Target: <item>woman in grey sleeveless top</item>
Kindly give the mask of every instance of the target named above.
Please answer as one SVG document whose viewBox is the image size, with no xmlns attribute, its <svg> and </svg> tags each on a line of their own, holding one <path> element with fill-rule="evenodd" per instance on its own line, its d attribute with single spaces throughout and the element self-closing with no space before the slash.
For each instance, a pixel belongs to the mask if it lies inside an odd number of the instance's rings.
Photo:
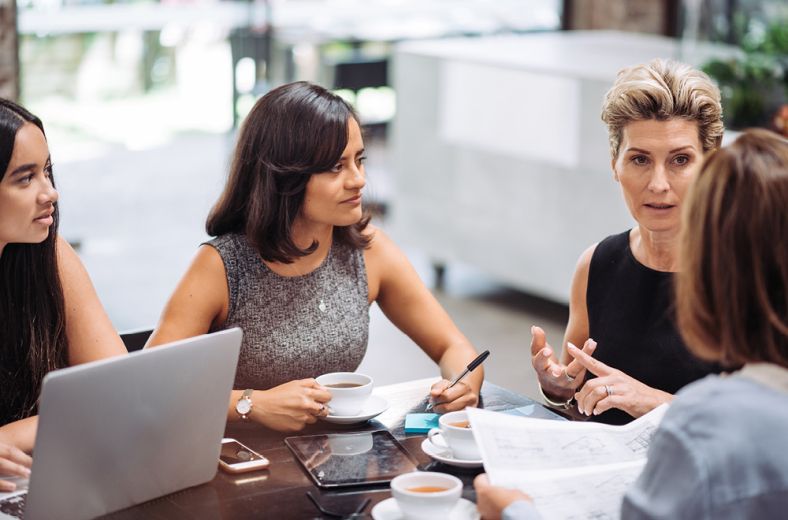
<svg viewBox="0 0 788 520">
<path fill-rule="evenodd" d="M 447 380 L 460 373 L 477 354 L 418 277 L 404 255 L 383 232 L 371 225 L 361 206 L 364 184 L 364 146 L 357 116 L 345 101 L 321 87 L 300 81 L 274 89 L 258 101 L 242 126 L 226 187 L 208 218 L 206 229 L 215 238 L 202 247 L 166 307 L 158 328 L 149 341 L 149 346 L 239 325 L 244 333 L 233 395 L 229 404 L 228 420 L 251 419 L 277 430 L 297 430 L 326 414 L 330 393 L 313 379 L 323 373 L 356 370 L 366 352 L 370 304 L 376 300 L 385 314 L 439 364 L 443 378 L 430 391 L 439 413 L 475 405 L 484 374 L 478 369 L 462 383 L 446 390 Z"/>
</svg>

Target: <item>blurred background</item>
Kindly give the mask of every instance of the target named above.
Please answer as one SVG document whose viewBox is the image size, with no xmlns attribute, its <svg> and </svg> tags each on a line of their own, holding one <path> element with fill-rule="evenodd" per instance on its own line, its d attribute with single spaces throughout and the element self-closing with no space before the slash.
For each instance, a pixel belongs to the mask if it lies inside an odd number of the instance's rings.
<svg viewBox="0 0 788 520">
<path fill-rule="evenodd" d="M 366 199 L 379 224 L 402 247 L 441 302 L 477 348 L 494 351 L 486 366 L 490 381 L 535 397 L 529 357 L 530 325 L 542 324 L 554 346 L 560 344 L 567 315 L 568 288 L 577 257 L 588 245 L 633 225 L 610 174 L 606 132 L 598 116 L 602 98 L 620 68 L 658 57 L 679 59 L 705 69 L 722 87 L 727 133 L 757 125 L 788 133 L 788 5 L 782 0 L 175 0 L 0 0 L 0 96 L 17 99 L 44 120 L 61 198 L 61 234 L 76 247 L 115 326 L 121 331 L 153 328 L 166 301 L 205 236 L 204 220 L 223 185 L 238 126 L 257 98 L 278 84 L 305 79 L 331 88 L 355 105 L 363 122 L 369 159 Z M 369 352 L 361 368 L 382 384 L 435 375 L 434 365 L 373 306 Z"/>
</svg>

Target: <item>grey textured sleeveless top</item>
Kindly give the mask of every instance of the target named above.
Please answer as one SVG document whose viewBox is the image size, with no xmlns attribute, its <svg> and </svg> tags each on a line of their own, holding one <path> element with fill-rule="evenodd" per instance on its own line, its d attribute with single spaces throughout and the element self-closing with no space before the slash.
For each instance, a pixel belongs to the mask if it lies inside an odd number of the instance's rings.
<svg viewBox="0 0 788 520">
<path fill-rule="evenodd" d="M 206 243 L 218 250 L 225 267 L 229 292 L 229 306 L 227 320 L 222 328 L 241 327 L 244 333 L 234 385 L 236 389 L 267 389 L 293 380 L 317 376 L 324 373 L 356 370 L 367 349 L 369 317 L 368 288 L 363 252 L 334 241 L 325 260 L 318 268 L 303 276 L 285 277 L 277 274 L 268 267 L 242 234 L 226 234 Z"/>
</svg>

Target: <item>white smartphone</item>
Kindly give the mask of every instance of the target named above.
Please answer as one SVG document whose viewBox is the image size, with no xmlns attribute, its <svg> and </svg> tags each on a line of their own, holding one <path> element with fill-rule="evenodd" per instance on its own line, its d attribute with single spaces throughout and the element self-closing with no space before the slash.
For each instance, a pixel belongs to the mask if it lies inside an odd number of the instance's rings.
<svg viewBox="0 0 788 520">
<path fill-rule="evenodd" d="M 222 469 L 230 473 L 240 473 L 268 468 L 270 463 L 268 459 L 252 450 L 235 439 L 225 438 L 222 442 L 221 452 L 219 462 Z"/>
</svg>

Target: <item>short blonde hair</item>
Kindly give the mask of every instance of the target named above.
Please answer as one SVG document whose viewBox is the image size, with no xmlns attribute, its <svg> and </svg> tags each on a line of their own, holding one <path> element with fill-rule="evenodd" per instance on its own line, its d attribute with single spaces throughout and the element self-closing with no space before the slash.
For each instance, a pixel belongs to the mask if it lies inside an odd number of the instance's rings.
<svg viewBox="0 0 788 520">
<path fill-rule="evenodd" d="M 704 152 L 719 148 L 723 133 L 722 112 L 719 89 L 706 74 L 686 64 L 671 60 L 655 59 L 647 63 L 626 68 L 619 72 L 616 80 L 605 96 L 601 117 L 608 128 L 611 154 L 614 159 L 618 156 L 623 128 L 633 121 L 654 120 L 662 121 L 677 118 L 698 122 L 700 141 Z"/>
<path fill-rule="evenodd" d="M 717 360 L 730 368 L 749 362 L 771 362 L 788 368 L 788 141 L 764 129 L 745 131 L 734 143 L 710 154 L 689 191 L 683 210 L 680 262 L 681 268 L 676 278 L 676 301 L 679 329 L 689 348 L 701 358 Z"/>
</svg>

